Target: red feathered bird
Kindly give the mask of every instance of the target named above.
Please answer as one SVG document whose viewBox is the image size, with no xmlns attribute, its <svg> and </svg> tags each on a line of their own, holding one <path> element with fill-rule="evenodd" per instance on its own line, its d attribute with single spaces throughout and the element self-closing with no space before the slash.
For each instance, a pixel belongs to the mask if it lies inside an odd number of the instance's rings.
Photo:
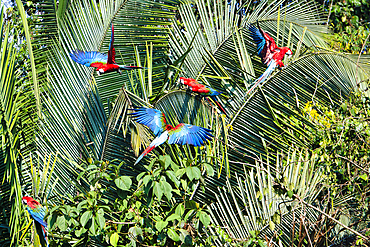
<svg viewBox="0 0 370 247">
<path fill-rule="evenodd" d="M 205 144 L 214 136 L 211 134 L 212 130 L 197 126 L 188 124 L 181 123 L 174 127 L 166 123 L 166 119 L 164 114 L 160 111 L 155 109 L 142 107 L 143 108 L 134 109 L 135 113 L 131 113 L 136 119 L 138 123 L 145 125 L 151 129 L 156 137 L 151 143 L 138 158 L 135 163 L 136 164 L 146 155 L 156 147 L 162 144 L 168 139 L 168 144 L 178 144 L 183 145 L 188 144 L 196 146 L 201 146 Z"/>
<path fill-rule="evenodd" d="M 44 207 L 37 201 L 32 198 L 32 197 L 25 196 L 22 198 L 22 202 L 26 207 L 26 208 L 30 215 L 34 220 L 36 224 L 36 228 L 40 225 L 42 229 L 42 233 L 44 237 L 46 245 L 48 245 L 47 236 L 46 229 L 47 231 L 47 224 L 44 219 L 46 211 Z"/>
<path fill-rule="evenodd" d="M 249 30 L 250 34 L 257 46 L 257 51 L 259 56 L 261 57 L 261 61 L 268 66 L 267 70 L 258 78 L 255 84 L 251 89 L 252 89 L 258 84 L 264 81 L 273 71 L 277 67 L 285 67 L 282 61 L 285 55 L 291 56 L 293 54 L 291 50 L 287 47 L 278 47 L 273 39 L 268 33 L 263 31 L 259 25 L 257 20 L 257 28 L 253 25 L 249 25 Z"/>
<path fill-rule="evenodd" d="M 222 112 L 226 114 L 225 110 L 223 108 L 218 101 L 217 102 L 216 96 L 220 95 L 222 92 L 216 90 L 208 86 L 201 84 L 194 79 L 190 78 L 179 77 L 180 81 L 180 82 L 185 85 L 192 91 L 199 94 L 200 96 L 207 97 L 211 97 L 216 103 Z"/>
<path fill-rule="evenodd" d="M 110 72 L 116 71 L 121 74 L 121 70 L 141 69 L 144 67 L 134 66 L 119 65 L 115 63 L 115 49 L 113 44 L 114 42 L 114 28 L 112 23 L 111 39 L 108 52 L 108 56 L 99 52 L 94 51 L 88 52 L 77 50 L 70 53 L 71 59 L 80 64 L 84 65 L 88 67 L 95 67 L 97 71 L 98 75 Z"/>
</svg>

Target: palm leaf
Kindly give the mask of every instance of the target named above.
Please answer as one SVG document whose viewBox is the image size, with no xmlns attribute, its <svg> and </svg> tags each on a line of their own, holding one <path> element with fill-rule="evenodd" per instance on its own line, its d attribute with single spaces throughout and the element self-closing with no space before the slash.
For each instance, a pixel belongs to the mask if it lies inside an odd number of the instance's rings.
<svg viewBox="0 0 370 247">
<path fill-rule="evenodd" d="M 325 105 L 334 105 L 339 101 L 341 97 L 346 97 L 351 91 L 356 90 L 364 91 L 368 86 L 360 82 L 368 78 L 366 73 L 361 69 L 356 68 L 356 64 L 344 56 L 336 54 L 321 53 L 312 55 L 305 56 L 292 63 L 285 69 L 274 74 L 265 84 L 261 86 L 261 90 L 255 90 L 235 115 L 231 122 L 233 128 L 238 130 L 238 133 L 234 132 L 230 132 L 230 143 L 235 149 L 235 151 L 230 151 L 230 160 L 233 162 L 245 162 L 246 159 L 253 163 L 253 160 L 244 156 L 266 155 L 266 149 L 263 144 L 264 142 L 269 146 L 272 153 L 276 153 L 276 150 L 287 150 L 286 144 L 294 142 L 299 143 L 304 146 L 301 140 L 289 134 L 286 130 L 290 128 L 289 124 L 285 124 L 283 115 L 288 116 L 293 116 L 309 126 L 312 125 L 308 120 L 302 119 L 300 111 L 307 102 L 315 100 Z M 357 69 L 358 75 L 356 82 L 355 75 Z M 237 164 L 233 169 L 238 170 Z M 356 87 L 358 83 L 360 88 Z"/>
<path fill-rule="evenodd" d="M 297 191 L 296 193 L 308 203 L 314 202 L 322 188 L 320 184 L 323 179 L 321 170 L 316 168 L 314 165 L 316 157 L 310 156 L 307 151 L 300 152 L 294 151 L 284 157 L 282 154 L 275 164 L 269 162 L 265 170 L 266 165 L 256 162 L 256 166 L 249 171 L 245 170 L 243 175 L 235 175 L 235 186 L 228 180 L 225 187 L 219 189 L 215 195 L 217 201 L 208 207 L 212 217 L 212 223 L 223 228 L 232 239 L 234 243 L 246 242 L 251 236 L 250 231 L 260 232 L 261 237 L 267 236 L 268 239 L 273 239 L 277 231 L 281 234 L 279 238 L 282 242 L 283 246 L 291 246 L 292 222 L 293 213 L 299 219 L 301 212 L 299 201 L 293 201 L 285 195 L 279 195 L 274 188 L 275 181 L 275 177 L 279 178 L 288 189 Z M 318 213 L 308 209 L 306 213 L 307 220 L 315 222 L 318 216 Z M 299 225 L 297 225 L 295 231 L 299 233 Z M 277 223 L 272 231 L 270 224 L 274 225 Z M 270 223 L 273 219 L 276 223 Z M 288 209 L 290 206 L 293 210 Z"/>
</svg>

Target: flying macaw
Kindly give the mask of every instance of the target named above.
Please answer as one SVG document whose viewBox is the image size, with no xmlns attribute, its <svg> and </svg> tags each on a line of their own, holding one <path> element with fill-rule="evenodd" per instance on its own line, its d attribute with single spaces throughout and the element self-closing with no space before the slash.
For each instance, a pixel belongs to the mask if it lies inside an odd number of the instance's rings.
<svg viewBox="0 0 370 247">
<path fill-rule="evenodd" d="M 195 79 L 189 78 L 180 77 L 180 82 L 188 87 L 191 91 L 195 92 L 204 97 L 211 97 L 217 104 L 221 110 L 222 112 L 226 114 L 225 110 L 223 108 L 218 101 L 217 102 L 216 96 L 221 95 L 219 94 L 223 93 L 212 88 L 199 83 Z"/>
<path fill-rule="evenodd" d="M 146 155 L 156 147 L 162 144 L 168 139 L 168 144 L 178 144 L 183 145 L 188 144 L 196 146 L 201 146 L 207 143 L 213 136 L 210 132 L 212 132 L 212 130 L 197 126 L 188 124 L 181 123 L 174 127 L 166 123 L 166 119 L 164 113 L 158 110 L 150 108 L 141 107 L 133 110 L 136 112 L 131 113 L 136 119 L 138 123 L 145 125 L 151 129 L 156 137 L 151 143 L 138 158 L 135 163 L 135 165 Z"/>
<path fill-rule="evenodd" d="M 267 33 L 263 31 L 259 25 L 257 20 L 257 28 L 253 25 L 249 25 L 249 30 L 250 34 L 257 46 L 257 50 L 258 54 L 261 58 L 261 61 L 268 66 L 267 70 L 259 77 L 253 87 L 262 82 L 273 72 L 276 67 L 285 67 L 282 61 L 285 55 L 292 56 L 292 51 L 287 47 L 278 47 L 275 42 L 273 38 Z"/>
<path fill-rule="evenodd" d="M 38 202 L 31 197 L 25 196 L 22 199 L 23 204 L 25 204 L 27 210 L 32 218 L 35 220 L 36 224 L 42 225 L 41 226 L 42 230 L 45 241 L 48 246 L 48 244 L 46 231 L 47 229 L 47 224 L 44 220 L 45 215 L 46 211 L 44 207 Z"/>
<path fill-rule="evenodd" d="M 144 67 L 137 66 L 133 66 L 119 65 L 115 63 L 115 49 L 113 44 L 114 42 L 114 28 L 112 23 L 111 38 L 108 53 L 108 55 L 106 55 L 96 51 L 86 52 L 79 50 L 73 51 L 70 55 L 73 60 L 78 63 L 84 65 L 88 67 L 95 67 L 97 71 L 98 75 L 105 73 L 116 71 L 121 74 L 121 70 L 142 69 Z"/>
</svg>

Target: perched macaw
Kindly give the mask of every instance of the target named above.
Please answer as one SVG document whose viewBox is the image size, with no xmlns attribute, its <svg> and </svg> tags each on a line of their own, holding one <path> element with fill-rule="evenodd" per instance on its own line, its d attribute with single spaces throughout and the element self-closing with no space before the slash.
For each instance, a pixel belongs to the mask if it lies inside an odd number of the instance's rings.
<svg viewBox="0 0 370 247">
<path fill-rule="evenodd" d="M 121 70 L 142 69 L 144 67 L 137 66 L 133 66 L 119 65 L 115 63 L 115 49 L 113 44 L 114 42 L 114 28 L 112 23 L 111 38 L 108 53 L 108 55 L 106 55 L 96 51 L 86 52 L 79 50 L 73 51 L 70 55 L 73 60 L 78 63 L 84 65 L 88 67 L 95 67 L 97 71 L 98 75 L 105 73 L 116 71 L 121 74 Z"/>
<path fill-rule="evenodd" d="M 216 96 L 220 95 L 222 92 L 216 90 L 208 86 L 201 84 L 194 79 L 190 78 L 179 77 L 180 81 L 180 82 L 188 87 L 191 91 L 195 92 L 204 97 L 210 97 L 214 100 L 221 110 L 222 112 L 226 114 L 225 110 L 223 108 L 218 101 L 217 102 Z"/>
<path fill-rule="evenodd" d="M 31 197 L 25 196 L 22 199 L 23 204 L 25 204 L 27 210 L 32 218 L 35 220 L 36 224 L 40 224 L 42 229 L 43 234 L 46 244 L 48 245 L 46 230 L 47 230 L 47 224 L 44 220 L 45 215 L 46 211 L 44 207 L 38 202 Z"/>
<path fill-rule="evenodd" d="M 205 144 L 214 136 L 211 134 L 212 130 L 197 126 L 188 124 L 181 123 L 174 127 L 166 123 L 166 119 L 164 113 L 158 110 L 150 108 L 141 107 L 133 110 L 136 112 L 131 113 L 136 119 L 138 123 L 145 125 L 151 129 L 156 137 L 151 143 L 138 158 L 135 163 L 135 165 L 146 155 L 156 147 L 162 144 L 168 139 L 168 144 L 178 144 L 183 145 L 188 144 L 196 146 L 201 146 Z"/>
<path fill-rule="evenodd" d="M 273 71 L 277 67 L 285 67 L 282 61 L 285 55 L 292 56 L 292 51 L 287 47 L 278 47 L 275 42 L 273 38 L 267 33 L 263 31 L 259 25 L 257 20 L 257 28 L 253 25 L 249 25 L 249 31 L 254 41 L 257 45 L 257 51 L 259 56 L 261 57 L 261 61 L 268 66 L 267 70 L 257 79 L 255 85 L 265 80 Z"/>
</svg>

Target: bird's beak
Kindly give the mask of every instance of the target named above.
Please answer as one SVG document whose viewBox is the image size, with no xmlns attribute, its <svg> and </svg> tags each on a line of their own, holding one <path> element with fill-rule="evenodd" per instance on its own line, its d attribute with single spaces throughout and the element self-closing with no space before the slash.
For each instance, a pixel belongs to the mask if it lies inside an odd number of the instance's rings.
<svg viewBox="0 0 370 247">
<path fill-rule="evenodd" d="M 100 76 L 100 72 L 98 71 L 97 70 L 97 75 Z"/>
<path fill-rule="evenodd" d="M 119 68 L 117 72 L 121 75 L 122 75 L 122 72 Z"/>
</svg>

